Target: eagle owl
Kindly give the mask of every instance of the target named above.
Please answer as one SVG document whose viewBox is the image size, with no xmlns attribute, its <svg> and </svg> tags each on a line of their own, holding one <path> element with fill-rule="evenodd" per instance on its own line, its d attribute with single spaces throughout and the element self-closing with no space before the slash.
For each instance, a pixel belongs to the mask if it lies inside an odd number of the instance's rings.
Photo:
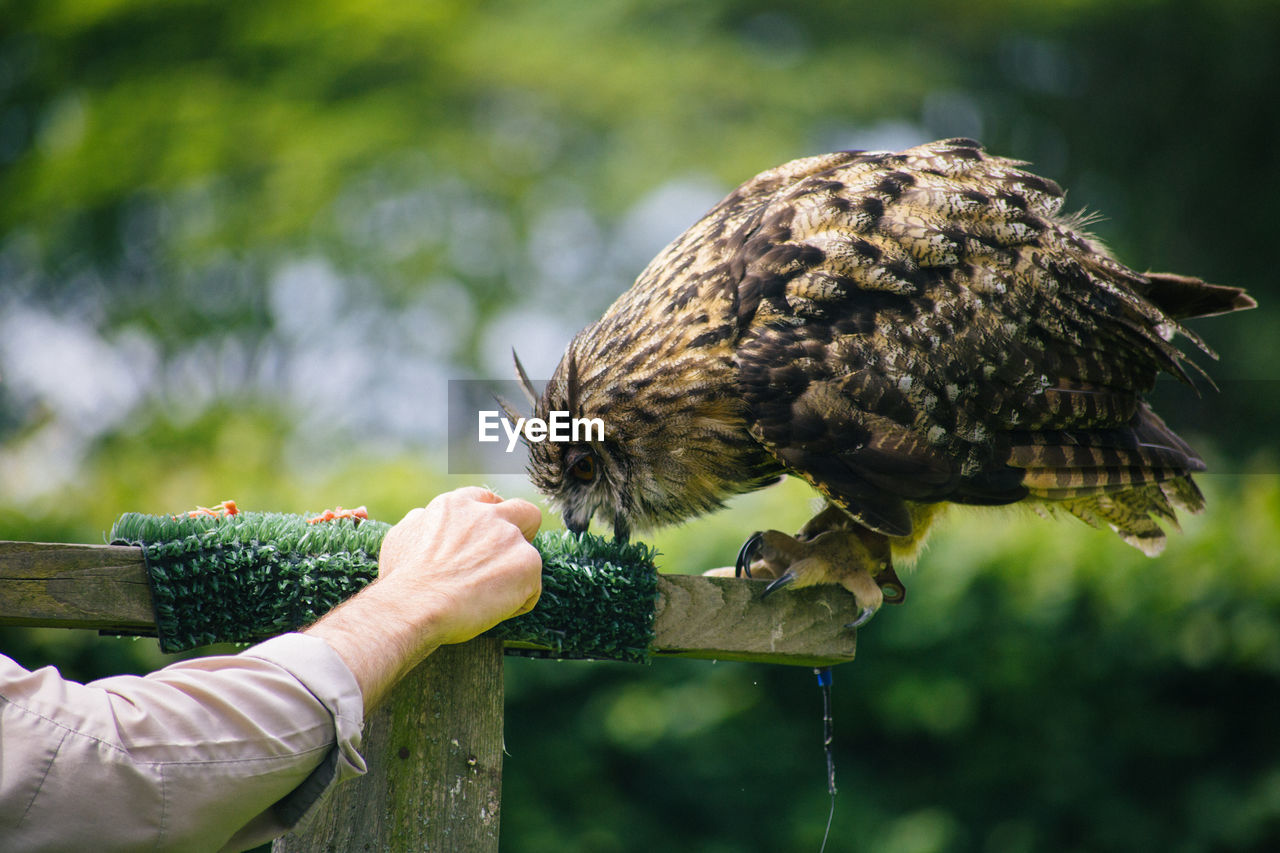
<svg viewBox="0 0 1280 853">
<path fill-rule="evenodd" d="M 1187 381 L 1188 361 L 1173 341 L 1178 335 L 1209 351 L 1180 321 L 1254 306 L 1244 291 L 1178 275 L 1131 271 L 1085 230 L 1086 218 L 1062 214 L 1062 188 L 1023 169 L 1024 163 L 990 155 L 971 139 L 949 139 L 895 153 L 847 151 L 794 160 L 748 180 L 658 255 L 600 319 L 575 336 L 536 405 L 537 417 L 557 411 L 604 421 L 603 441 L 530 443 L 530 477 L 577 532 L 599 517 L 623 540 L 634 530 L 678 521 L 718 508 L 727 497 L 769 485 L 786 473 L 803 477 L 828 504 L 794 536 L 773 529 L 749 536 L 738 557 L 738 570 L 774 579 L 770 586 L 840 583 L 857 597 L 860 625 L 884 602 L 904 599 L 892 560 L 914 553 L 935 516 L 948 504 L 1001 505 L 1025 502 L 1064 510 L 1095 526 L 1106 524 L 1149 555 L 1165 544 L 1157 519 L 1175 521 L 1174 508 L 1197 512 L 1204 502 L 1190 475 L 1204 464 L 1142 399 L 1162 370 Z"/>
</svg>

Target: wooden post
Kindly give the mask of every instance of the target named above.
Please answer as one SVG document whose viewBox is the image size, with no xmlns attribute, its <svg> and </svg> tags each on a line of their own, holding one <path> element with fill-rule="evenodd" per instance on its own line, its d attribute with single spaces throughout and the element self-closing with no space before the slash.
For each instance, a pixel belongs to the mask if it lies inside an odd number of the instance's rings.
<svg viewBox="0 0 1280 853">
<path fill-rule="evenodd" d="M 273 844 L 273 853 L 300 853 L 304 851 L 498 851 L 502 769 L 503 716 L 502 641 L 480 637 L 464 645 L 441 647 L 396 686 L 385 703 L 366 721 L 362 751 L 369 768 L 366 777 L 335 789 L 302 831 L 284 836 Z"/>
<path fill-rule="evenodd" d="M 369 768 L 367 776 L 336 788 L 303 830 L 275 842 L 274 853 L 301 851 L 497 851 L 500 814 L 503 722 L 502 640 L 482 637 L 464 645 L 440 648 L 396 686 L 385 703 L 366 721 L 362 751 Z M 659 575 L 652 655 L 824 666 L 852 661 L 856 647 L 856 632 L 845 627 L 858 613 L 852 597 L 842 588 L 828 586 L 784 591 L 762 599 L 765 582 L 716 577 Z M 0 624 L 142 631 L 154 628 L 150 593 L 141 548 L 0 541 Z"/>
</svg>

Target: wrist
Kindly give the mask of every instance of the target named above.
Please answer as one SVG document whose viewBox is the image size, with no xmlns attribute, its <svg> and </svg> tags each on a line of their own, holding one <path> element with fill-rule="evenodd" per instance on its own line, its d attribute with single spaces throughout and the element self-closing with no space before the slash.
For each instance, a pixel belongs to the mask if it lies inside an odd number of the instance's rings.
<svg viewBox="0 0 1280 853">
<path fill-rule="evenodd" d="M 405 606 L 405 598 L 396 594 L 395 586 L 383 577 L 327 614 L 302 632 L 323 639 L 345 662 L 361 688 L 366 712 L 371 711 L 397 681 L 440 645 L 430 627 L 430 619 L 420 612 L 414 612 Z"/>
</svg>

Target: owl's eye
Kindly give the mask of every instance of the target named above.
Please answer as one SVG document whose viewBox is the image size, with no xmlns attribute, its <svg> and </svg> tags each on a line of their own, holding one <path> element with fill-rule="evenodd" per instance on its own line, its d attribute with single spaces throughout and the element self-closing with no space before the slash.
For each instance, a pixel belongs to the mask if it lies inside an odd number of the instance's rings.
<svg viewBox="0 0 1280 853">
<path fill-rule="evenodd" d="M 584 482 L 592 482 L 596 476 L 596 464 L 594 456 L 590 453 L 587 453 L 571 465 L 570 472 L 575 478 Z"/>
</svg>

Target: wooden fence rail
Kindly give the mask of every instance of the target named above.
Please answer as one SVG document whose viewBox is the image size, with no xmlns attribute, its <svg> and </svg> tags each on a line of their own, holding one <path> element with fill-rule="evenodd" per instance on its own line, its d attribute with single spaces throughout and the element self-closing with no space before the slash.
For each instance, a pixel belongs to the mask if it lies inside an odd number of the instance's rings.
<svg viewBox="0 0 1280 853">
<path fill-rule="evenodd" d="M 338 788 L 322 805 L 306 830 L 277 841 L 275 851 L 368 850 L 497 851 L 502 769 L 502 641 L 482 637 L 461 646 L 441 648 L 402 681 L 366 723 L 363 750 L 370 772 L 366 777 Z M 856 649 L 856 632 L 843 627 L 858 615 L 851 596 L 833 587 L 786 591 L 761 599 L 764 582 L 697 576 L 659 575 L 652 653 L 657 657 L 684 657 L 814 666 L 851 662 Z M 0 541 L 0 625 L 82 628 L 138 633 L 154 628 L 151 596 L 140 547 Z M 538 648 L 513 642 L 509 647 Z"/>
</svg>

